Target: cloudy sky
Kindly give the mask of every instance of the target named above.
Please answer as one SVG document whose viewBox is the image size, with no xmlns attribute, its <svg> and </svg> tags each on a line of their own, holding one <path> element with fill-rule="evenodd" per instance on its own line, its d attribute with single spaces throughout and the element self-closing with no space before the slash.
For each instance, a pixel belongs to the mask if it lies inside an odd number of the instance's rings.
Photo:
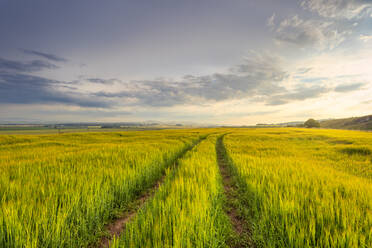
<svg viewBox="0 0 372 248">
<path fill-rule="evenodd" d="M 372 0 L 230 0 L 135 0 L 65 0 L 61 1 L 39 0 L 0 0 L 0 122 L 11 121 L 47 121 L 66 122 L 97 121 L 144 121 L 149 120 L 225 124 L 253 124 L 304 120 L 310 117 L 319 119 L 367 115 L 372 113 Z"/>
</svg>

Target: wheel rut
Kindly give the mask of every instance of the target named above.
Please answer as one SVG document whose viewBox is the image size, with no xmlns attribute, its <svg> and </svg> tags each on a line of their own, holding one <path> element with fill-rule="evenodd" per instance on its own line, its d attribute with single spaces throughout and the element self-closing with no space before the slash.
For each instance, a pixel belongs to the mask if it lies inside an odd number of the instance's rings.
<svg viewBox="0 0 372 248">
<path fill-rule="evenodd" d="M 217 161 L 223 181 L 224 190 L 226 197 L 225 212 L 229 217 L 233 228 L 235 233 L 233 237 L 228 240 L 228 245 L 233 248 L 251 247 L 255 247 L 251 237 L 251 230 L 249 225 L 244 219 L 241 214 L 239 210 L 239 193 L 237 183 L 232 175 L 230 171 L 225 148 L 223 142 L 224 134 L 217 139 L 216 146 Z"/>
<path fill-rule="evenodd" d="M 147 201 L 153 197 L 157 190 L 162 184 L 165 180 L 166 176 L 164 174 L 160 179 L 153 184 L 153 186 L 144 191 L 135 199 L 130 203 L 128 208 L 121 213 L 120 215 L 105 226 L 104 229 L 107 235 L 101 237 L 97 243 L 98 244 L 91 246 L 93 247 L 104 248 L 109 247 L 111 241 L 116 237 L 120 237 L 121 233 L 123 233 L 125 229 L 126 224 L 132 220 L 136 215 L 139 210 L 145 205 Z M 170 168 L 173 170 L 178 166 L 178 162 L 187 152 L 191 150 L 207 137 L 202 137 L 192 145 L 183 151 L 175 160 Z"/>
</svg>

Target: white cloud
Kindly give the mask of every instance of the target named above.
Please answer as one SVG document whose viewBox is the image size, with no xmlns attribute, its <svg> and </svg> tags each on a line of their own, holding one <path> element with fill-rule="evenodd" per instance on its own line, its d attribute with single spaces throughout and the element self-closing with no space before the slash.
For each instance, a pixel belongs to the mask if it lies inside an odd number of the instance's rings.
<svg viewBox="0 0 372 248">
<path fill-rule="evenodd" d="M 102 90 L 94 93 L 95 96 L 106 100 L 114 100 L 119 103 L 126 104 L 166 107 L 178 105 L 200 105 L 235 99 L 251 98 L 260 96 L 266 98 L 274 94 L 285 91 L 281 84 L 288 77 L 287 73 L 283 70 L 280 58 L 269 54 L 253 53 L 245 58 L 243 63 L 234 67 L 230 68 L 228 72 L 222 73 L 218 73 L 202 76 L 187 75 L 182 80 L 141 80 L 125 82 L 120 82 L 121 89 L 115 88 L 115 91 L 107 91 L 109 84 L 105 82 L 113 80 L 94 79 L 94 83 L 101 82 L 105 85 L 106 90 Z"/>
<path fill-rule="evenodd" d="M 344 84 L 338 85 L 335 89 L 336 92 L 344 93 L 353 91 L 358 90 L 363 86 L 366 84 L 362 83 L 353 83 L 351 84 Z"/>
<path fill-rule="evenodd" d="M 317 13 L 322 17 L 342 19 L 343 18 L 349 19 L 360 18 L 364 16 L 370 12 L 372 7 L 372 0 L 304 0 L 301 4 L 304 8 Z"/>
<path fill-rule="evenodd" d="M 302 101 L 307 99 L 311 99 L 318 98 L 326 93 L 330 92 L 332 89 L 322 85 L 317 85 L 309 87 L 305 86 L 301 86 L 294 90 L 287 93 L 275 95 L 268 100 L 267 105 L 281 105 L 289 103 L 295 101 Z"/>
<path fill-rule="evenodd" d="M 364 41 L 362 42 L 367 42 L 372 41 L 372 35 L 360 35 L 360 40 Z"/>
<path fill-rule="evenodd" d="M 279 25 L 275 31 L 275 38 L 279 41 L 281 41 L 297 45 L 300 47 L 314 46 L 320 50 L 327 49 L 333 49 L 343 42 L 345 39 L 345 37 L 351 34 L 351 30 L 343 30 L 339 31 L 337 25 L 333 22 L 330 21 L 326 22 L 318 20 L 308 19 L 310 20 L 304 20 L 296 15 L 294 16 L 283 20 Z"/>
<path fill-rule="evenodd" d="M 269 19 L 268 17 L 267 24 L 269 27 L 274 27 L 275 25 L 274 21 L 275 21 L 276 14 L 274 12 L 273 14 Z"/>
</svg>

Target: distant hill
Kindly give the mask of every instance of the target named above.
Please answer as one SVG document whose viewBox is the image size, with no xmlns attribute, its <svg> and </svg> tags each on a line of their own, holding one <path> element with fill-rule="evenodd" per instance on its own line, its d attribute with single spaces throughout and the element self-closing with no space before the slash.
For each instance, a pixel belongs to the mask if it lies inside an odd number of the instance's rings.
<svg viewBox="0 0 372 248">
<path fill-rule="evenodd" d="M 290 127 L 294 127 L 299 126 L 304 124 L 304 121 L 290 121 L 292 122 L 279 123 L 276 125 Z"/>
<path fill-rule="evenodd" d="M 324 128 L 342 129 L 363 130 L 372 130 L 372 115 L 367 115 L 369 116 L 358 117 L 354 117 L 342 119 L 325 120 L 320 122 L 321 127 Z"/>
</svg>

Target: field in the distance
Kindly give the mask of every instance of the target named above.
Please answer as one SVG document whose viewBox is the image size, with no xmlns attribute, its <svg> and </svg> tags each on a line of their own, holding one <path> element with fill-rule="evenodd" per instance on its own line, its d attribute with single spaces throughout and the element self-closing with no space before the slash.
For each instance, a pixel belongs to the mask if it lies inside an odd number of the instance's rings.
<svg viewBox="0 0 372 248">
<path fill-rule="evenodd" d="M 98 132 L 51 134 L 0 134 L 0 247 L 244 247 L 372 247 L 372 133 L 353 131 L 283 128 L 241 129 L 193 129 L 117 132 Z"/>
</svg>

